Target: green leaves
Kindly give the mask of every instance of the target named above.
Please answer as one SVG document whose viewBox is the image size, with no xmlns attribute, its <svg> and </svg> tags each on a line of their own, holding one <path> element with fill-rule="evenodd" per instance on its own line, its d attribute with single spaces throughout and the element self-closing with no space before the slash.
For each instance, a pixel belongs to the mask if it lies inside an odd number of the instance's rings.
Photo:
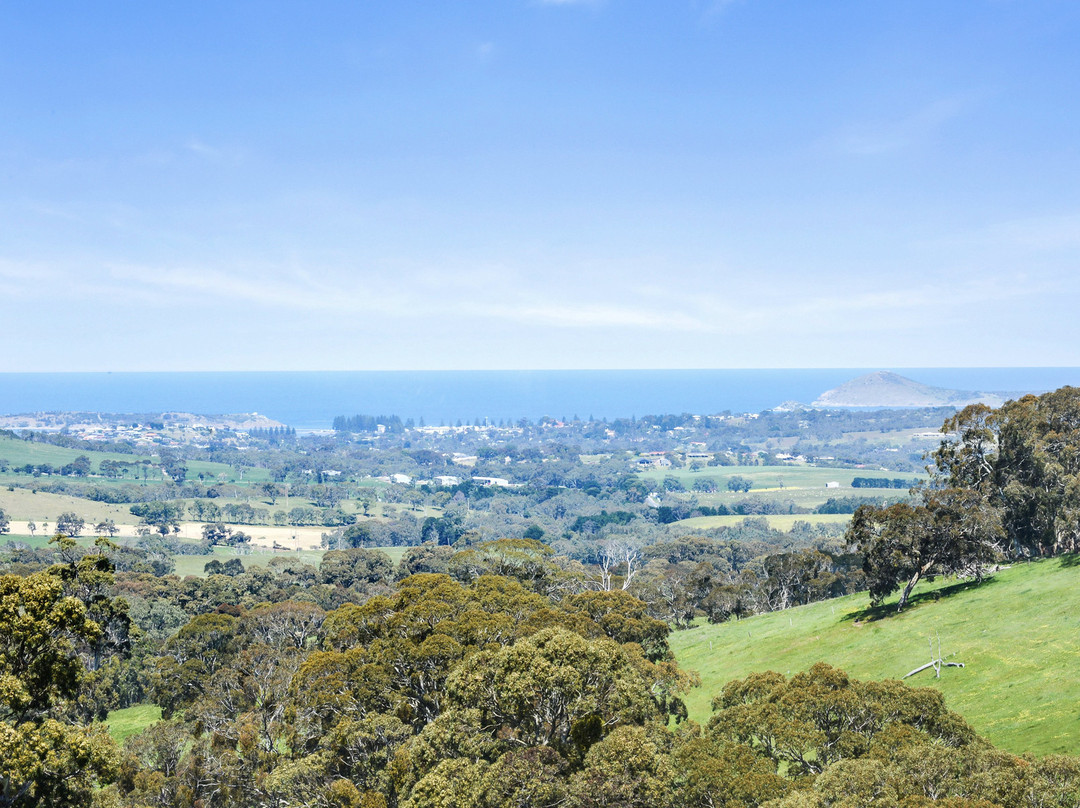
<svg viewBox="0 0 1080 808">
<path fill-rule="evenodd" d="M 26 577 L 0 576 L 0 806 L 79 806 L 88 804 L 94 785 L 116 775 L 116 749 L 104 732 L 75 727 L 55 720 L 66 702 L 76 697 L 84 671 L 76 652 L 80 644 L 93 643 L 102 635 L 100 626 L 88 617 L 86 606 L 76 598 L 64 595 L 64 583 L 56 576 L 45 572 Z"/>
</svg>

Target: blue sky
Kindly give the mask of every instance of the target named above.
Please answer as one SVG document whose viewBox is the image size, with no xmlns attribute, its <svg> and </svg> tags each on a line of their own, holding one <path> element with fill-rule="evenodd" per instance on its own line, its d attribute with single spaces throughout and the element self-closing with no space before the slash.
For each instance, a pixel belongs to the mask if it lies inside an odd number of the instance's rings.
<svg viewBox="0 0 1080 808">
<path fill-rule="evenodd" d="M 0 371 L 119 370 L 1080 366 L 1080 3 L 1033 0 L 866 2 L 531 0 L 450 3 L 261 3 L 11 3 L 0 6 L 0 287 L 4 297 Z"/>
</svg>

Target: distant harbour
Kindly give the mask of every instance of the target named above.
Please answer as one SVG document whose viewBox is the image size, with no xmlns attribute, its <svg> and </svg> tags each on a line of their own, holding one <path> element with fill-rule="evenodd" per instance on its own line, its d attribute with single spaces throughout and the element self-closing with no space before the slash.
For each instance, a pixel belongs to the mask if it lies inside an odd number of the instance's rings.
<svg viewBox="0 0 1080 808">
<path fill-rule="evenodd" d="M 486 419 L 495 423 L 523 418 L 614 418 L 673 413 L 759 412 L 789 401 L 810 403 L 825 391 L 870 371 L 891 370 L 928 385 L 965 390 L 1041 392 L 1065 385 L 1080 385 L 1080 368 L 851 368 L 839 369 L 582 370 L 488 371 L 375 371 L 76 373 L 0 373 L 0 414 L 61 411 L 147 413 L 174 411 L 212 414 L 256 412 L 301 430 L 329 428 L 335 415 L 392 414 L 433 425 Z"/>
</svg>

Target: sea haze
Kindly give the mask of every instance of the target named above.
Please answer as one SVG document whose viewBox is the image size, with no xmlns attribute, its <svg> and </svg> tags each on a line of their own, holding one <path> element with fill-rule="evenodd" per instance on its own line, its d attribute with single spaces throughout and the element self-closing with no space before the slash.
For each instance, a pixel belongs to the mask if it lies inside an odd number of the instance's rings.
<svg viewBox="0 0 1080 808">
<path fill-rule="evenodd" d="M 543 416 L 612 418 L 673 413 L 759 412 L 787 401 L 811 402 L 820 394 L 862 374 L 887 368 L 835 369 L 505 371 L 186 372 L 166 373 L 0 373 L 0 414 L 52 411 L 122 412 L 143 413 L 179 411 L 207 414 L 257 412 L 301 430 L 328 428 L 336 415 L 381 414 L 424 420 L 428 425 L 461 421 L 535 419 Z M 974 391 L 1039 392 L 1069 384 L 1080 385 L 1080 368 L 890 368 L 901 375 L 932 386 Z"/>
</svg>

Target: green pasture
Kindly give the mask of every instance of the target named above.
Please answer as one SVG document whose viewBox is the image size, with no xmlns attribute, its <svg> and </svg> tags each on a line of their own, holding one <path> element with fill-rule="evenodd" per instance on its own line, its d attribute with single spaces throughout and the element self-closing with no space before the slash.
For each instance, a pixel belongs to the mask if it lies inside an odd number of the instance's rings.
<svg viewBox="0 0 1080 808">
<path fill-rule="evenodd" d="M 21 544 L 33 549 L 47 548 L 52 537 L 52 530 L 47 536 L 39 531 L 36 535 L 16 534 L 11 533 L 0 535 L 0 552 L 2 552 L 5 545 L 10 542 Z M 97 537 L 92 535 L 82 535 L 75 540 L 77 544 L 86 547 L 92 547 Z"/>
<path fill-rule="evenodd" d="M 223 562 L 239 557 L 245 568 L 258 567 L 266 567 L 273 558 L 298 559 L 304 563 L 317 567 L 325 551 L 321 550 L 282 551 L 258 548 L 254 548 L 249 552 L 238 554 L 232 547 L 215 547 L 211 554 L 185 555 L 174 555 L 175 574 L 181 577 L 192 576 L 205 576 L 204 565 L 215 559 Z"/>
<path fill-rule="evenodd" d="M 47 522 L 51 531 L 59 514 L 72 511 L 87 523 L 87 532 L 94 524 L 110 519 L 118 525 L 135 525 L 139 520 L 131 513 L 129 504 L 114 504 L 98 502 L 64 494 L 49 493 L 14 487 L 10 490 L 0 485 L 0 507 L 12 521 L 34 520 L 40 528 Z M 211 500 L 220 507 L 229 504 L 246 504 L 269 511 L 270 518 L 277 510 L 287 511 L 297 507 L 315 507 L 310 500 L 296 497 L 279 497 L 275 505 L 270 505 L 269 500 L 252 492 L 253 496 L 221 497 Z M 419 520 L 442 514 L 441 509 L 423 506 L 415 510 L 408 503 L 372 503 L 371 512 L 373 518 L 389 518 L 409 512 Z M 362 513 L 354 500 L 343 500 L 339 507 L 347 513 Z M 246 489 L 240 487 L 238 493 L 246 493 Z M 187 499 L 185 503 L 190 505 L 193 500 Z"/>
<path fill-rule="evenodd" d="M 742 476 L 753 481 L 752 494 L 761 490 L 775 490 L 810 489 L 834 492 L 838 489 L 825 489 L 826 483 L 838 481 L 841 489 L 851 489 L 852 480 L 856 477 L 895 478 L 914 479 L 917 475 L 907 472 L 884 471 L 873 469 L 830 468 L 799 465 L 785 466 L 724 466 L 706 467 L 696 471 L 686 469 L 654 469 L 638 472 L 642 479 L 659 486 L 666 476 L 676 477 L 689 491 L 697 479 L 714 479 L 726 493 L 726 481 L 733 476 Z M 856 489 L 864 494 L 889 489 Z"/>
<path fill-rule="evenodd" d="M 189 460 L 184 462 L 187 468 L 187 480 L 199 480 L 207 484 L 220 480 L 232 483 L 259 485 L 271 481 L 270 469 L 263 468 L 243 467 L 242 479 L 234 468 L 226 464 L 208 461 Z"/>
<path fill-rule="evenodd" d="M 691 717 L 704 723 L 710 714 L 710 702 L 727 681 L 758 671 L 775 670 L 789 676 L 821 660 L 846 670 L 853 677 L 863 679 L 898 678 L 930 660 L 929 639 L 947 659 L 964 663 L 964 668 L 943 668 L 938 680 L 931 668 L 906 680 L 914 686 L 933 686 L 944 692 L 949 707 L 963 715 L 975 729 L 998 746 L 1016 752 L 1080 754 L 1080 629 L 1080 565 L 1076 556 L 1013 566 L 980 585 L 944 579 L 917 587 L 914 604 L 899 615 L 895 611 L 896 597 L 879 610 L 870 610 L 866 593 L 717 625 L 704 625 L 671 634 L 671 646 L 680 666 L 699 672 L 704 683 L 687 698 Z"/>
<path fill-rule="evenodd" d="M 12 467 L 29 464 L 36 465 L 47 463 L 57 467 L 68 464 L 83 454 L 91 461 L 92 466 L 95 470 L 102 460 L 110 460 L 128 462 L 138 462 L 145 458 L 139 455 L 72 449 L 0 435 L 0 459 L 7 460 Z"/>
<path fill-rule="evenodd" d="M 0 435 L 0 459 L 6 460 L 11 467 L 48 464 L 58 468 L 71 462 L 81 455 L 90 459 L 92 471 L 96 474 L 103 459 L 129 463 L 140 463 L 145 460 L 157 461 L 157 454 L 153 452 L 136 454 L 128 454 L 88 450 L 72 449 Z M 219 480 L 237 482 L 241 477 L 234 468 L 228 464 L 206 461 L 192 460 L 184 462 L 188 470 L 187 477 L 190 481 L 200 479 L 209 484 Z M 244 467 L 242 483 L 254 485 L 270 481 L 269 469 Z M 142 482 L 141 472 L 134 471 L 128 476 L 115 479 L 93 478 L 95 484 Z M 29 479 L 24 475 L 8 474 L 0 475 L 0 479 Z M 147 482 L 161 482 L 160 471 L 155 470 L 153 477 L 148 478 Z"/>
<path fill-rule="evenodd" d="M 763 516 L 773 529 L 786 532 L 790 532 L 796 521 L 804 521 L 813 524 L 837 524 L 846 525 L 851 519 L 851 514 L 783 514 Z M 679 521 L 675 525 L 696 530 L 706 530 L 721 527 L 731 527 L 736 525 L 749 517 L 741 515 L 696 517 Z"/>
<path fill-rule="evenodd" d="M 326 550 L 276 551 L 260 548 L 253 548 L 250 552 L 239 554 L 230 547 L 215 547 L 213 553 L 196 555 L 174 555 L 175 574 L 181 577 L 192 576 L 201 577 L 205 575 L 204 568 L 207 563 L 214 559 L 224 562 L 234 558 L 240 558 L 245 568 L 258 567 L 267 567 L 273 558 L 296 559 L 317 568 Z M 396 567 L 409 547 L 397 546 L 374 548 L 388 555 Z"/>
<path fill-rule="evenodd" d="M 668 494 L 681 499 L 695 498 L 699 505 L 714 507 L 721 505 L 728 506 L 750 499 L 814 509 L 831 498 L 855 496 L 871 499 L 887 497 L 891 500 L 907 497 L 907 489 L 865 488 L 851 488 L 854 477 L 866 477 L 915 479 L 915 474 L 875 470 L 822 468 L 805 466 L 729 466 L 724 467 L 708 467 L 695 472 L 685 469 L 652 470 L 639 473 L 643 480 L 658 489 L 662 486 L 664 478 L 670 476 L 677 478 L 687 490 L 685 494 Z M 753 486 L 748 493 L 727 490 L 727 481 L 736 475 L 752 480 Z M 693 484 L 700 479 L 713 479 L 720 489 L 715 493 L 693 492 Z M 827 488 L 826 483 L 838 483 L 839 487 Z"/>
<path fill-rule="evenodd" d="M 44 522 L 48 521 L 50 530 L 54 527 L 56 518 L 61 513 L 70 511 L 81 517 L 91 526 L 96 523 L 110 519 L 117 523 L 133 523 L 137 521 L 131 514 L 128 505 L 103 503 L 67 495 L 33 491 L 21 488 L 8 489 L 0 486 L 0 508 L 13 520 L 34 520 L 40 528 Z"/>
<path fill-rule="evenodd" d="M 126 738 L 143 730 L 161 719 L 161 709 L 155 705 L 147 704 L 142 704 L 110 712 L 104 723 L 107 725 L 109 733 L 116 742 L 122 744 Z"/>
</svg>

